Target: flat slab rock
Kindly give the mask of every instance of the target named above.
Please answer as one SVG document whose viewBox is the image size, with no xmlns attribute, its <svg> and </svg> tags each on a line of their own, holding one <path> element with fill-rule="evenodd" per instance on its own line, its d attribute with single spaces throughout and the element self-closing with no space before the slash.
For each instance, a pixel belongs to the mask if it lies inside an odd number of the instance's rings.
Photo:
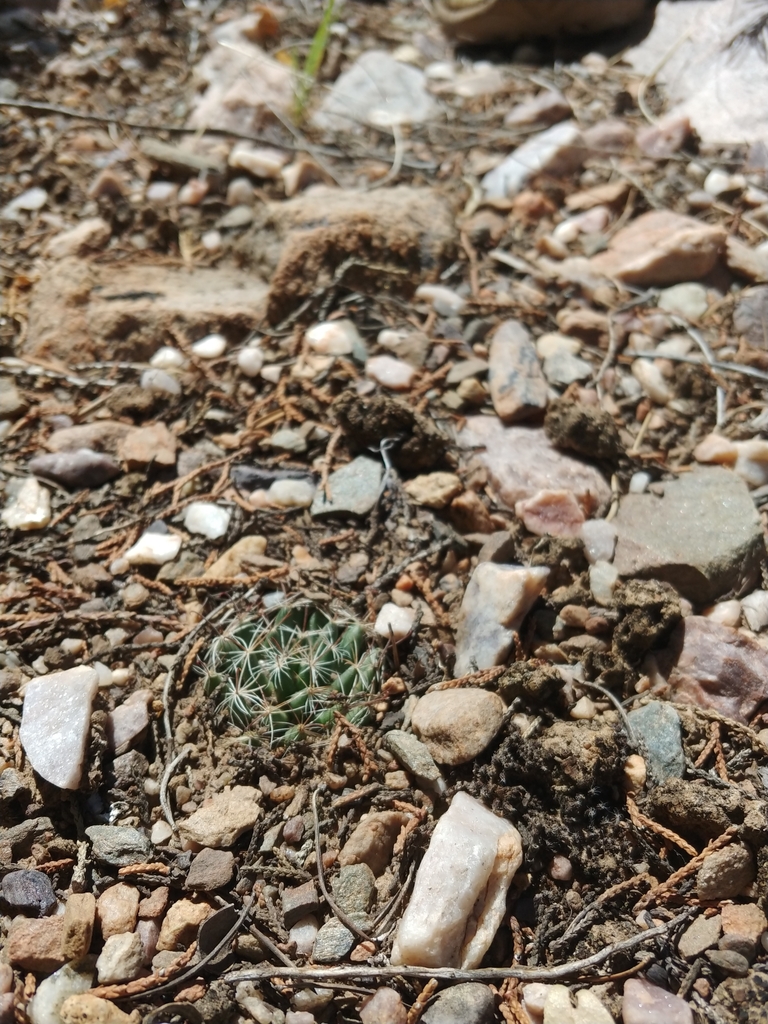
<svg viewBox="0 0 768 1024">
<path fill-rule="evenodd" d="M 706 604 L 731 591 L 738 594 L 754 589 L 759 578 L 760 564 L 766 551 L 759 519 L 745 483 L 732 471 L 719 467 L 708 467 L 695 470 L 666 483 L 663 498 L 650 494 L 628 494 L 622 499 L 616 519 L 617 542 L 613 565 L 621 576 L 627 578 L 652 578 L 670 583 L 685 597 L 697 606 Z"/>
<path fill-rule="evenodd" d="M 764 701 L 768 700 L 768 652 L 753 639 L 736 629 L 716 623 L 706 617 L 690 616 L 681 620 L 673 632 L 668 647 L 657 655 L 658 668 L 667 677 L 674 700 L 712 709 L 728 718 L 747 724 Z"/>
<path fill-rule="evenodd" d="M 214 322 L 220 330 L 231 326 L 245 331 L 263 312 L 268 287 L 252 273 L 229 267 L 183 269 L 140 262 L 108 266 L 70 257 L 50 266 L 34 286 L 29 306 L 29 328 L 20 354 L 43 358 L 55 357 L 69 364 L 76 352 L 78 361 L 127 359 L 146 360 L 159 348 L 159 339 L 175 328 L 203 336 Z"/>
<path fill-rule="evenodd" d="M 77 790 L 81 780 L 90 726 L 92 701 L 98 689 L 98 673 L 90 667 L 81 666 L 67 670 L 35 678 L 26 686 L 19 737 L 26 755 L 35 771 L 48 782 L 62 789 Z"/>
<path fill-rule="evenodd" d="M 480 449 L 475 459 L 486 468 L 489 480 L 500 499 L 512 510 L 518 501 L 534 497 L 540 491 L 567 490 L 573 493 L 586 516 L 594 515 L 610 502 L 611 493 L 609 484 L 595 467 L 563 453 L 552 445 L 542 428 L 515 426 L 505 427 L 497 417 L 485 416 L 468 417 L 458 437 L 458 443 L 465 449 Z"/>
</svg>

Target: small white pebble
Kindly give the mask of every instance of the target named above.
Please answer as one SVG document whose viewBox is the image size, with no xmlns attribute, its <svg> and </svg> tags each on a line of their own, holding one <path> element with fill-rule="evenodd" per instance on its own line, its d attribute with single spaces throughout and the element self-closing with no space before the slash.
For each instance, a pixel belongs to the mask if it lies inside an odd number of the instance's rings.
<svg viewBox="0 0 768 1024">
<path fill-rule="evenodd" d="M 227 346 L 227 342 L 223 335 L 215 333 L 206 336 L 191 345 L 191 349 L 196 356 L 203 359 L 216 359 L 222 356 L 226 350 Z"/>
<path fill-rule="evenodd" d="M 570 711 L 570 718 L 577 720 L 589 720 L 595 718 L 597 711 L 594 703 L 588 696 L 582 696 Z"/>
<path fill-rule="evenodd" d="M 702 616 L 705 617 L 718 624 L 735 628 L 739 624 L 741 617 L 741 601 L 734 599 L 720 602 L 709 607 L 703 610 Z"/>
<path fill-rule="evenodd" d="M 150 838 L 152 843 L 158 846 L 167 844 L 173 835 L 173 830 L 166 820 L 162 819 L 155 822 L 151 829 Z"/>
<path fill-rule="evenodd" d="M 123 555 L 130 565 L 161 565 L 173 560 L 178 554 L 182 545 L 182 538 L 176 534 L 163 534 L 147 531 L 138 538 L 137 542 Z"/>
<path fill-rule="evenodd" d="M 389 639 L 391 635 L 397 643 L 410 634 L 417 614 L 413 608 L 399 607 L 392 602 L 384 604 L 377 617 L 373 630 L 379 635 Z"/>
<path fill-rule="evenodd" d="M 634 377 L 639 382 L 645 393 L 654 403 L 664 405 L 673 398 L 674 394 L 664 377 L 659 367 L 650 360 L 638 359 L 632 363 L 631 370 Z"/>
<path fill-rule="evenodd" d="M 63 653 L 69 655 L 79 655 L 86 649 L 85 641 L 80 638 L 67 638 L 62 640 L 59 646 Z"/>
<path fill-rule="evenodd" d="M 171 202 L 177 197 L 178 187 L 174 182 L 156 181 L 149 184 L 145 194 L 147 201 L 154 203 L 167 203 Z"/>
<path fill-rule="evenodd" d="M 242 177 L 237 177 L 230 182 L 227 191 L 226 201 L 228 206 L 233 207 L 240 205 L 253 205 L 254 197 L 254 189 L 249 179 Z"/>
<path fill-rule="evenodd" d="M 309 507 L 314 499 L 316 488 L 310 481 L 285 479 L 273 482 L 268 491 L 268 498 L 271 503 L 280 507 Z"/>
<path fill-rule="evenodd" d="M 276 384 L 278 383 L 282 374 L 283 367 L 277 364 L 270 364 L 265 366 L 261 369 L 260 376 L 269 383 Z"/>
<path fill-rule="evenodd" d="M 116 576 L 124 575 L 126 573 L 130 570 L 130 564 L 125 557 L 121 557 L 114 560 L 109 566 L 109 571 L 111 575 Z"/>
<path fill-rule="evenodd" d="M 368 359 L 365 366 L 366 376 L 389 389 L 398 391 L 409 390 L 412 386 L 418 371 L 410 364 L 402 360 L 386 355 L 378 355 Z"/>
<path fill-rule="evenodd" d="M 12 421 L 8 420 L 0 420 L 0 440 L 3 440 L 7 436 L 10 431 L 12 427 Z"/>
<path fill-rule="evenodd" d="M 317 353 L 324 355 L 348 355 L 352 353 L 356 343 L 361 343 L 360 336 L 354 324 L 347 319 L 323 322 L 314 326 L 307 331 L 305 337 L 310 348 Z"/>
<path fill-rule="evenodd" d="M 651 481 L 651 475 L 643 471 L 639 471 L 634 473 L 630 479 L 628 490 L 629 493 L 636 494 L 644 493 L 647 489 Z"/>
<path fill-rule="evenodd" d="M 131 672 L 130 668 L 123 668 L 112 669 L 112 684 L 116 686 L 123 686 L 128 682 L 131 676 Z"/>
<path fill-rule="evenodd" d="M 220 506 L 209 502 L 192 502 L 185 511 L 184 526 L 189 532 L 207 537 L 208 539 L 215 540 L 225 535 L 230 523 L 231 513 Z"/>
<path fill-rule="evenodd" d="M 157 369 L 164 370 L 170 370 L 182 368 L 186 365 L 186 359 L 183 353 L 177 349 L 170 346 L 163 346 L 150 358 L 150 366 Z"/>
<path fill-rule="evenodd" d="M 143 372 L 140 382 L 142 390 L 146 390 L 166 394 L 177 397 L 181 394 L 181 387 L 177 379 L 162 369 L 151 368 Z"/>
<path fill-rule="evenodd" d="M 460 314 L 466 305 L 465 299 L 449 288 L 439 285 L 421 285 L 416 289 L 415 298 L 427 301 L 440 316 L 454 316 Z"/>
<path fill-rule="evenodd" d="M 201 243 L 206 250 L 210 252 L 216 252 L 220 250 L 222 246 L 222 235 L 217 229 L 212 229 L 202 234 L 201 239 Z"/>
<path fill-rule="evenodd" d="M 262 369 L 264 360 L 263 352 L 258 348 L 254 347 L 247 347 L 238 352 L 237 357 L 237 363 L 238 367 L 243 374 L 248 377 L 257 377 L 260 373 Z"/>
<path fill-rule="evenodd" d="M 612 562 L 616 543 L 617 531 L 614 523 L 601 519 L 586 520 L 581 527 L 580 533 L 584 546 L 586 556 L 589 563 L 593 564 L 598 561 Z"/>
</svg>

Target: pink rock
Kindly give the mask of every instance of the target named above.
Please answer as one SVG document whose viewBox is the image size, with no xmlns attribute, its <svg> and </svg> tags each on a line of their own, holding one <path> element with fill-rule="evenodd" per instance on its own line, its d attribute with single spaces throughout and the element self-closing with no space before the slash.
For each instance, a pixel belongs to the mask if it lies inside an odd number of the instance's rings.
<svg viewBox="0 0 768 1024">
<path fill-rule="evenodd" d="M 408 390 L 412 387 L 417 371 L 411 364 L 391 356 L 381 355 L 368 358 L 365 368 L 366 375 L 383 386 L 395 391 Z"/>
<path fill-rule="evenodd" d="M 530 532 L 538 536 L 546 536 L 575 537 L 580 535 L 581 528 L 586 520 L 578 502 L 571 491 L 561 490 L 541 490 L 532 497 L 515 503 L 515 512 Z"/>
<path fill-rule="evenodd" d="M 143 735 L 149 724 L 149 715 L 148 706 L 152 699 L 152 692 L 148 690 L 139 690 L 132 694 L 123 704 L 119 705 L 108 715 L 107 726 L 107 736 L 111 749 L 118 754 L 124 753 L 132 747 L 136 741 Z"/>
<path fill-rule="evenodd" d="M 645 213 L 614 235 L 607 250 L 591 258 L 590 265 L 594 271 L 640 287 L 659 286 L 699 280 L 713 269 L 724 247 L 726 235 L 723 228 L 665 210 L 656 210 Z"/>
<path fill-rule="evenodd" d="M 491 341 L 489 356 L 489 386 L 494 408 L 500 419 L 508 423 L 536 416 L 547 408 L 548 388 L 533 342 L 527 329 L 517 321 L 508 321 L 497 328 Z"/>
<path fill-rule="evenodd" d="M 468 417 L 458 439 L 463 448 L 486 449 L 476 457 L 478 462 L 486 468 L 489 480 L 500 499 L 510 508 L 514 508 L 517 502 L 530 498 L 543 490 L 570 490 L 586 515 L 593 515 L 604 505 L 608 504 L 611 496 L 610 487 L 597 469 L 557 450 L 546 437 L 543 429 L 518 426 L 505 427 L 497 418 L 486 416 Z"/>
<path fill-rule="evenodd" d="M 363 1024 L 405 1024 L 407 1017 L 407 1013 L 400 996 L 393 988 L 378 988 L 370 1000 L 358 1011 Z"/>
<path fill-rule="evenodd" d="M 644 155 L 652 159 L 661 160 L 670 158 L 681 149 L 691 132 L 690 120 L 686 117 L 676 117 L 665 119 L 657 124 L 648 126 L 637 133 L 636 140 L 638 147 Z"/>
<path fill-rule="evenodd" d="M 756 943 L 762 934 L 768 927 L 768 920 L 765 914 L 756 904 L 724 904 L 721 909 L 722 925 L 724 935 L 732 934 L 746 937 Z"/>
<path fill-rule="evenodd" d="M 589 151 L 597 155 L 606 154 L 622 154 L 632 149 L 635 141 L 635 135 L 630 126 L 624 121 L 616 119 L 605 119 L 584 130 L 583 139 Z"/>
<path fill-rule="evenodd" d="M 98 899 L 96 912 L 102 935 L 104 939 L 114 935 L 133 931 L 136 926 L 140 896 L 138 890 L 133 887 L 123 883 L 119 883 L 105 890 Z"/>
<path fill-rule="evenodd" d="M 728 718 L 747 724 L 764 701 L 768 700 L 768 652 L 754 640 L 737 630 L 700 616 L 690 616 L 682 620 L 672 634 L 668 648 L 658 656 L 659 669 L 667 676 L 675 700 L 715 710 Z"/>
<path fill-rule="evenodd" d="M 629 979 L 625 982 L 622 1004 L 622 1024 L 693 1024 L 693 1013 L 687 1002 L 675 995 L 642 979 Z"/>
</svg>

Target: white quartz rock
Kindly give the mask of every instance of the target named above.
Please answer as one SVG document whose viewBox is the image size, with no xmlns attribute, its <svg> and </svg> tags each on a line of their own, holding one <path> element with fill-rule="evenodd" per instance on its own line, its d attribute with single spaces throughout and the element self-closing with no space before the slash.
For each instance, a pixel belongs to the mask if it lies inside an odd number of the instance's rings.
<svg viewBox="0 0 768 1024">
<path fill-rule="evenodd" d="M 544 587 L 550 571 L 544 567 L 526 567 L 485 562 L 478 565 L 467 586 L 462 602 L 456 636 L 456 654 L 455 675 L 459 677 L 474 671 L 493 667 L 504 662 L 512 646 L 514 634 Z"/>
<path fill-rule="evenodd" d="M 213 540 L 217 539 L 225 535 L 229 526 L 231 515 L 229 511 L 211 502 L 192 502 L 185 511 L 184 526 L 189 532 L 201 535 Z"/>
<path fill-rule="evenodd" d="M 164 534 L 148 531 L 141 535 L 136 543 L 123 556 L 130 565 L 161 565 L 173 560 L 178 554 L 182 544 L 182 537 L 172 533 Z"/>
<path fill-rule="evenodd" d="M 183 368 L 186 364 L 186 358 L 182 352 L 170 346 L 163 346 L 151 357 L 150 362 L 151 367 L 162 370 L 170 370 Z"/>
<path fill-rule="evenodd" d="M 392 964 L 431 967 L 452 967 L 467 970 L 478 966 L 489 947 L 505 913 L 507 888 L 522 862 L 523 853 L 520 835 L 512 824 L 496 816 L 476 800 L 463 792 L 459 792 L 437 825 L 416 876 L 412 897 L 398 928 L 391 957 Z"/>
<path fill-rule="evenodd" d="M 591 565 L 589 571 L 590 588 L 595 601 L 602 606 L 606 607 L 612 604 L 614 592 L 618 583 L 619 577 L 618 571 L 608 562 L 600 560 Z"/>
<path fill-rule="evenodd" d="M 586 558 L 590 564 L 594 564 L 598 561 L 612 562 L 616 543 L 617 531 L 613 523 L 603 519 L 586 520 L 581 527 L 581 538 L 584 544 Z"/>
<path fill-rule="evenodd" d="M 322 322 L 315 325 L 306 332 L 305 338 L 310 348 L 315 352 L 325 355 L 347 355 L 352 353 L 356 344 L 362 344 L 360 336 L 354 323 L 346 318 L 338 320 Z"/>
<path fill-rule="evenodd" d="M 33 477 L 29 477 L 22 485 L 16 496 L 5 509 L 0 517 L 5 525 L 10 529 L 15 529 L 26 531 L 44 528 L 49 523 L 51 514 L 49 492 Z"/>
<path fill-rule="evenodd" d="M 91 988 L 93 979 L 93 970 L 77 970 L 74 965 L 67 964 L 40 982 L 28 1008 L 28 1014 L 31 1024 L 61 1024 L 62 1019 L 59 1013 L 59 1009 L 68 997 L 86 992 Z"/>
<path fill-rule="evenodd" d="M 415 610 L 410 607 L 400 607 L 388 601 L 380 610 L 374 626 L 374 631 L 389 640 L 391 635 L 396 643 L 402 640 L 411 632 L 416 616 Z"/>
<path fill-rule="evenodd" d="M 99 677 L 97 670 L 85 665 L 67 670 L 53 673 L 33 679 L 26 685 L 20 731 L 20 741 L 27 757 L 35 771 L 48 782 L 62 789 L 77 790 L 81 780 L 90 725 L 92 701 L 98 689 Z"/>
<path fill-rule="evenodd" d="M 585 989 L 576 993 L 576 1007 L 572 1005 L 570 990 L 564 985 L 553 985 L 548 992 L 544 1007 L 544 1024 L 614 1024 L 614 1018 L 591 990 Z"/>
<path fill-rule="evenodd" d="M 223 335 L 219 334 L 210 334 L 192 344 L 191 349 L 194 354 L 200 358 L 205 359 L 216 359 L 223 355 L 227 347 L 227 342 Z"/>
<path fill-rule="evenodd" d="M 741 602 L 741 607 L 746 625 L 755 632 L 760 632 L 768 626 L 768 591 L 762 590 L 756 590 L 744 597 Z"/>
</svg>

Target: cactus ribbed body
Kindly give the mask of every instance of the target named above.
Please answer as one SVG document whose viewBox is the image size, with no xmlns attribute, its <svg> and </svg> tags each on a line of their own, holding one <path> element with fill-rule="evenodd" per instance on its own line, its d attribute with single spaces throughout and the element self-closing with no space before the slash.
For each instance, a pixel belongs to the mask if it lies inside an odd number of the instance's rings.
<svg viewBox="0 0 768 1024">
<path fill-rule="evenodd" d="M 228 714 L 235 725 L 264 734 L 272 745 L 289 743 L 308 735 L 328 728 L 333 722 L 334 711 L 339 710 L 353 723 L 362 724 L 369 716 L 367 701 L 377 681 L 379 653 L 370 647 L 363 627 L 359 623 L 338 622 L 321 609 L 307 603 L 281 608 L 271 614 L 243 620 L 213 642 L 205 660 L 205 691 L 218 700 L 220 709 Z"/>
</svg>

